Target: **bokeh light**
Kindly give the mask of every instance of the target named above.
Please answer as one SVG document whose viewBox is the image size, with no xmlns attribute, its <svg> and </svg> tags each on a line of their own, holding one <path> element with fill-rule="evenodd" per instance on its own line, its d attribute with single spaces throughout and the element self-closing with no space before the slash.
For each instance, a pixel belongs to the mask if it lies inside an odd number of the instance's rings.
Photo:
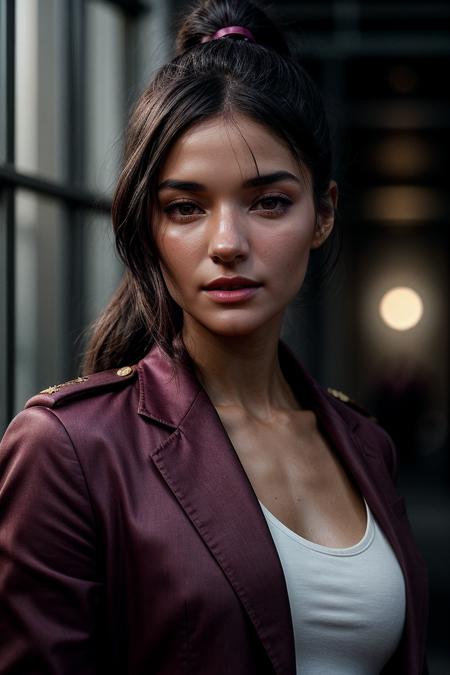
<svg viewBox="0 0 450 675">
<path fill-rule="evenodd" d="M 396 287 L 385 293 L 380 302 L 379 307 L 379 311 L 382 319 L 390 328 L 400 331 L 404 331 L 413 328 L 421 320 L 423 313 L 423 303 L 421 298 L 417 292 L 408 287 Z"/>
</svg>

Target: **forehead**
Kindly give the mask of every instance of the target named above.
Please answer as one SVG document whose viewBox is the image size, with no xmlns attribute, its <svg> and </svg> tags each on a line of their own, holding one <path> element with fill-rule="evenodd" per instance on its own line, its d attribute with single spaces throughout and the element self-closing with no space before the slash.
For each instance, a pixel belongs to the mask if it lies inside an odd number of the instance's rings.
<svg viewBox="0 0 450 675">
<path fill-rule="evenodd" d="M 165 161 L 160 174 L 161 179 L 199 172 L 211 176 L 228 172 L 236 172 L 243 178 L 281 170 L 289 171 L 299 176 L 301 172 L 299 163 L 287 143 L 267 127 L 244 116 L 236 116 L 231 121 L 221 116 L 202 121 L 184 132 L 171 148 Z"/>
</svg>

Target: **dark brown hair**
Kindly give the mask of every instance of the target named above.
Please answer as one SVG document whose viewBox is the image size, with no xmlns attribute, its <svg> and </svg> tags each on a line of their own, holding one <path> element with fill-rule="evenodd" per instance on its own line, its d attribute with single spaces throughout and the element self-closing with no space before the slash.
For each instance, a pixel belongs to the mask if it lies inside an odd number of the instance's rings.
<svg viewBox="0 0 450 675">
<path fill-rule="evenodd" d="M 245 0 L 207 0 L 197 5 L 182 24 L 176 42 L 176 54 L 173 60 L 161 68 L 139 100 L 132 115 L 127 133 L 124 166 L 119 178 L 113 202 L 112 217 L 117 249 L 126 269 L 122 283 L 104 312 L 95 323 L 84 361 L 84 372 L 88 373 L 137 362 L 156 342 L 173 358 L 181 356 L 182 346 L 179 337 L 182 325 L 182 311 L 169 295 L 162 276 L 152 229 L 157 176 L 168 152 L 178 137 L 195 123 L 221 114 L 231 120 L 235 114 L 244 115 L 262 124 L 287 142 L 294 154 L 310 171 L 317 214 L 331 207 L 327 198 L 331 169 L 331 156 L 328 126 L 321 99 L 316 87 L 301 65 L 289 53 L 289 49 L 279 30 L 256 5 Z M 246 27 L 255 36 L 256 44 L 233 36 L 201 43 L 202 38 L 230 25 Z"/>
</svg>

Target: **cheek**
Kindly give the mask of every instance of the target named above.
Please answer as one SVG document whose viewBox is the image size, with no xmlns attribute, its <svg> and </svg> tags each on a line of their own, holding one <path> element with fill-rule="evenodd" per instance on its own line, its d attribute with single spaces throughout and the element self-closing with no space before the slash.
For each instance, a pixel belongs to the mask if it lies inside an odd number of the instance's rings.
<svg viewBox="0 0 450 675">
<path fill-rule="evenodd" d="M 164 263 L 168 271 L 175 277 L 183 273 L 183 271 L 193 267 L 200 253 L 200 238 L 193 233 L 179 228 L 175 233 L 168 227 L 163 230 L 157 237 L 157 245 L 161 259 Z"/>
<path fill-rule="evenodd" d="M 189 282 L 192 280 L 197 264 L 199 252 L 199 243 L 196 238 L 188 235 L 188 233 L 178 229 L 176 234 L 170 231 L 170 226 L 158 234 L 156 241 L 159 254 L 162 274 L 168 290 L 172 298 L 177 304 L 183 308 L 185 303 L 183 299 L 186 295 L 186 290 L 190 288 Z"/>
<path fill-rule="evenodd" d="M 264 255 L 271 265 L 277 268 L 283 278 L 298 271 L 299 275 L 305 268 L 309 258 L 310 248 L 312 233 L 312 228 L 299 227 L 298 225 L 293 225 L 270 240 L 264 248 Z"/>
</svg>

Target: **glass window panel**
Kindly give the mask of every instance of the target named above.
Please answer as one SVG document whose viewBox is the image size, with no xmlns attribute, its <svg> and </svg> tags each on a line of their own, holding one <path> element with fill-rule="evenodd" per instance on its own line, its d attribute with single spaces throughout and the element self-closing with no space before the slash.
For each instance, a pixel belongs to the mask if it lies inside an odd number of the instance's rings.
<svg viewBox="0 0 450 675">
<path fill-rule="evenodd" d="M 126 27 L 123 12 L 118 8 L 105 2 L 88 2 L 86 6 L 86 145 L 85 178 L 90 190 L 111 192 L 117 177 L 121 156 L 126 91 L 125 64 L 125 37 Z"/>
<path fill-rule="evenodd" d="M 7 42 L 8 38 L 7 25 L 7 6 L 5 2 L 0 2 L 0 91 L 0 163 L 6 162 L 7 150 L 6 128 L 7 120 L 7 107 L 12 104 L 7 98 L 7 69 L 9 65 L 7 58 Z"/>
<path fill-rule="evenodd" d="M 8 262 L 7 258 L 8 252 L 7 242 L 8 238 L 7 227 L 7 193 L 0 190 L 0 350 L 0 436 L 3 432 L 4 428 L 9 420 L 7 420 L 9 395 L 7 376 L 9 351 L 8 336 L 8 323 L 9 319 L 8 312 L 8 295 L 11 281 L 8 277 Z"/>
<path fill-rule="evenodd" d="M 170 60 L 173 47 L 173 40 L 169 38 L 171 21 L 173 17 L 174 7 L 166 0 L 144 0 L 148 7 L 147 11 L 143 11 L 135 28 L 134 36 L 136 47 L 136 70 L 134 74 L 135 80 L 135 96 L 147 86 L 157 69 Z M 182 10 L 180 5 L 176 10 Z"/>
<path fill-rule="evenodd" d="M 83 281 L 84 289 L 83 295 L 85 299 L 83 316 L 86 325 L 94 321 L 108 302 L 119 283 L 122 273 L 122 266 L 115 252 L 114 239 L 109 215 L 91 212 L 87 215 L 84 227 L 83 259 L 84 267 Z"/>
<path fill-rule="evenodd" d="M 15 125 L 16 161 L 17 169 L 22 172 L 38 173 L 48 178 L 60 181 L 65 178 L 64 170 L 65 134 L 63 109 L 65 76 L 64 69 L 64 47 L 62 29 L 64 4 L 58 0 L 16 0 L 16 55 Z"/>
<path fill-rule="evenodd" d="M 19 190 L 16 197 L 16 365 L 16 410 L 20 409 L 29 397 L 44 387 L 67 379 L 67 361 L 65 350 L 67 339 L 65 332 L 67 273 L 67 261 L 64 256 L 65 250 L 65 214 L 62 206 L 57 202 L 24 190 Z"/>
</svg>

